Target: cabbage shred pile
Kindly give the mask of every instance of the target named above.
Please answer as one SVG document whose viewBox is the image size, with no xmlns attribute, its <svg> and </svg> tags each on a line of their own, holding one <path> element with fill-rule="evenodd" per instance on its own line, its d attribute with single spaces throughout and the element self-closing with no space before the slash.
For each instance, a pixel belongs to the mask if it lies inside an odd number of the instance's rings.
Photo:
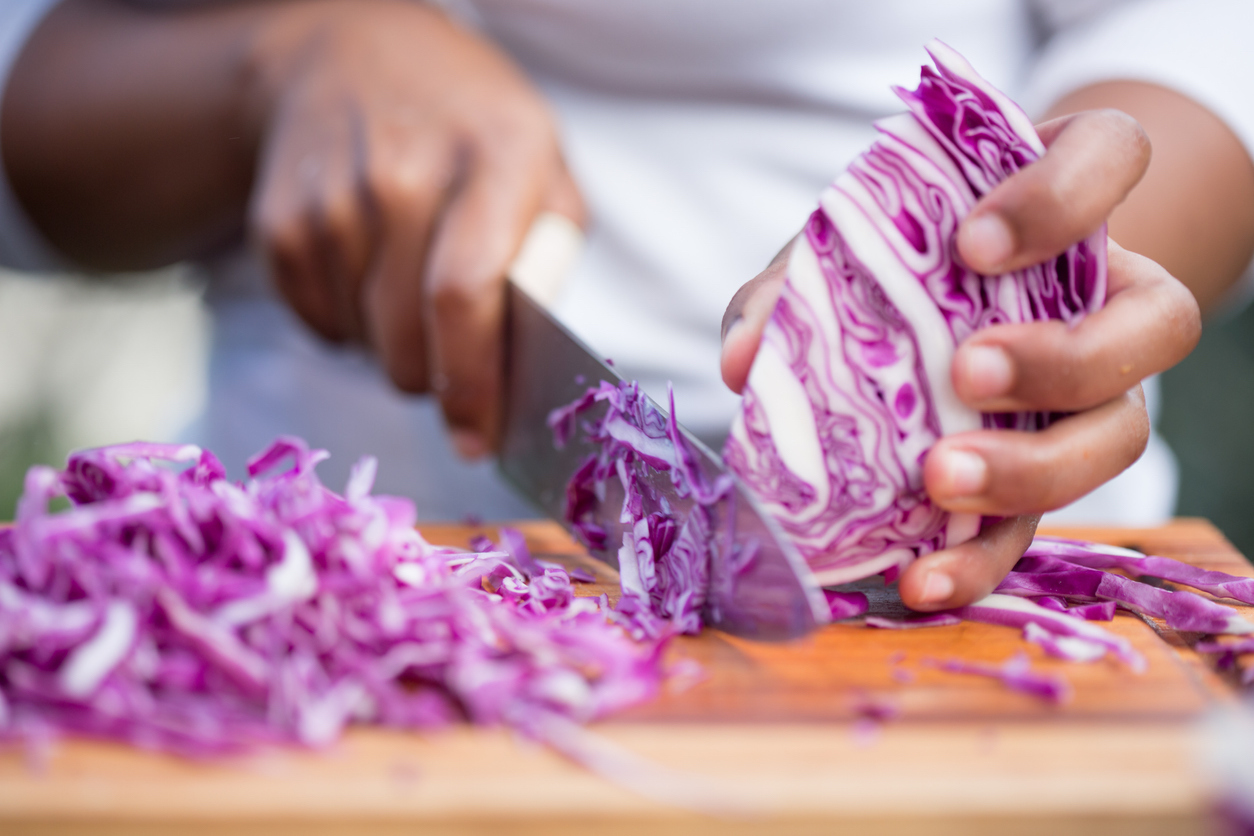
<svg viewBox="0 0 1254 836">
<path fill-rule="evenodd" d="M 63 732 L 90 734 L 190 755 L 210 755 L 272 742 L 329 743 L 351 721 L 405 728 L 432 728 L 460 720 L 507 725 L 543 737 L 545 729 L 593 719 L 653 696 L 661 680 L 661 641 L 638 643 L 609 621 L 599 601 L 575 597 L 565 569 L 531 559 L 520 536 L 506 532 L 502 548 L 483 541 L 477 553 L 432 546 L 414 530 L 415 512 L 409 500 L 370 495 L 376 463 L 366 458 L 356 466 L 343 496 L 321 485 L 313 469 L 326 454 L 291 438 L 280 440 L 249 463 L 250 480 L 232 484 L 215 456 L 194 447 L 135 443 L 75 453 L 63 472 L 40 466 L 29 471 L 15 526 L 0 532 L 0 739 L 33 739 Z M 59 495 L 71 500 L 70 510 L 51 514 L 48 502 Z"/>
<path fill-rule="evenodd" d="M 636 383 L 624 381 L 617 385 L 602 381 L 571 403 L 552 412 L 547 420 L 559 448 L 578 435 L 596 448 L 567 482 L 565 516 L 576 536 L 592 549 L 606 549 L 608 534 L 595 518 L 611 481 L 621 484 L 624 498 L 619 517 L 623 530 L 621 546 L 617 549 L 622 595 L 615 612 L 634 635 L 658 638 L 671 633 L 699 633 L 710 580 L 710 567 L 718 544 L 713 542 L 711 508 L 733 490 L 732 476 L 725 474 L 713 480 L 706 480 L 681 434 L 675 418 L 674 397 L 671 391 L 669 416 L 655 409 Z M 650 474 L 667 472 L 678 496 L 694 500 L 690 512 L 681 516 L 655 488 Z M 597 405 L 604 405 L 605 412 L 593 421 L 585 415 Z"/>
<path fill-rule="evenodd" d="M 955 233 L 976 202 L 1007 177 L 1039 158 L 1045 149 L 1026 115 L 946 45 L 934 40 L 929 48 L 938 69 L 924 68 L 916 91 L 897 90 L 910 112 L 877 122 L 881 137 L 830 185 L 790 253 L 787 283 L 765 331 L 723 456 L 774 514 L 824 584 L 840 584 L 904 565 L 919 555 L 962 543 L 979 531 L 979 516 L 947 513 L 929 501 L 922 484 L 922 462 L 940 436 L 987 427 L 1041 429 L 1058 416 L 1047 413 L 980 415 L 962 404 L 951 387 L 950 368 L 956 347 L 976 330 L 990 325 L 1055 319 L 1074 324 L 1101 306 L 1105 297 L 1105 227 L 1054 260 L 1001 276 L 979 276 L 956 259 Z"/>
</svg>

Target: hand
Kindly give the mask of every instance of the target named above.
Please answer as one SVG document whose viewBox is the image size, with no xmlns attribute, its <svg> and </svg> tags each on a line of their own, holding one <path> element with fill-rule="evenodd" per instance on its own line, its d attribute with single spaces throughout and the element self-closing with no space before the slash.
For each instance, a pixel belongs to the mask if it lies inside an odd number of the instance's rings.
<svg viewBox="0 0 1254 836">
<path fill-rule="evenodd" d="M 1143 452 L 1150 424 L 1138 381 L 1172 366 L 1190 352 L 1200 335 L 1200 312 L 1191 292 L 1155 263 L 1111 243 L 1109 247 L 1109 281 L 1105 307 L 1071 329 L 1059 321 L 995 326 L 978 331 L 957 349 L 951 370 L 955 390 L 966 404 L 981 411 L 1062 411 L 1075 413 L 1039 433 L 979 431 L 944 437 L 931 449 L 924 466 L 924 484 L 933 501 L 947 510 L 1007 517 L 968 542 L 918 559 L 904 571 L 898 584 L 903 601 L 911 608 L 928 611 L 963 605 L 987 595 L 1014 565 L 1030 542 L 1041 513 L 1067 505 L 1124 470 Z M 1147 137 L 1134 120 L 1117 111 L 1091 111 L 1047 122 L 1038 129 L 1049 150 L 1041 160 L 1010 177 L 982 200 L 958 229 L 957 244 L 962 260 L 981 273 L 996 274 L 1052 258 L 1099 227 L 1145 173 L 1151 155 Z M 785 277 L 787 247 L 764 272 L 736 293 L 724 318 L 722 377 L 733 390 L 740 392 Z"/>
<path fill-rule="evenodd" d="M 365 342 L 374 348 L 392 381 L 406 392 L 437 392 L 458 451 L 472 458 L 486 453 L 496 441 L 499 404 L 503 294 L 506 269 L 537 214 L 548 209 L 582 222 L 584 206 L 562 159 L 551 115 L 541 97 L 502 54 L 426 5 L 390 0 L 290 4 L 288 13 L 276 15 L 259 40 L 257 107 L 265 124 L 250 209 L 250 230 L 269 260 L 279 290 L 303 320 L 328 340 Z"/>
</svg>

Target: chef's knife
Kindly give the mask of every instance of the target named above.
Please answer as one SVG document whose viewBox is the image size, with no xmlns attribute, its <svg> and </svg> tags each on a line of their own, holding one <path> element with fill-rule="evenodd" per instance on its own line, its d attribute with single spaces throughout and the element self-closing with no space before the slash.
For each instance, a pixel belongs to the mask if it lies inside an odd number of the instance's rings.
<svg viewBox="0 0 1254 836">
<path fill-rule="evenodd" d="M 564 515 L 565 489 L 570 477 L 595 449 L 577 434 L 562 450 L 557 448 L 546 419 L 554 409 L 566 405 L 603 380 L 617 386 L 623 379 L 563 326 L 513 280 L 507 290 L 505 402 L 499 468 L 508 480 L 547 515 L 570 527 Z M 829 619 L 826 601 L 803 559 L 737 478 L 731 495 L 712 507 L 712 551 L 715 557 L 704 615 L 706 624 L 736 635 L 759 639 L 785 639 L 801 635 Z M 617 480 L 609 480 L 605 497 L 597 506 L 592 519 L 608 533 L 605 550 L 590 549 L 592 555 L 617 569 L 617 551 L 622 542 L 622 489 Z M 695 506 L 692 498 L 678 496 L 668 472 L 651 472 L 649 485 L 669 503 L 680 525 Z M 708 480 L 727 472 L 720 458 L 688 431 L 680 428 Z"/>
</svg>

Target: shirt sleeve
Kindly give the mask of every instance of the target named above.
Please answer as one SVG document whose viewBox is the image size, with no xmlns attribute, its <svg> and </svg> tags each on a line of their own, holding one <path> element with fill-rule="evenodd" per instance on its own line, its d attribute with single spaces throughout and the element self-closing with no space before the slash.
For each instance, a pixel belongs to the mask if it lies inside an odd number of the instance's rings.
<svg viewBox="0 0 1254 836">
<path fill-rule="evenodd" d="M 1029 76 L 1021 102 L 1030 114 L 1038 116 L 1062 97 L 1085 86 L 1104 81 L 1123 80 L 1144 81 L 1177 91 L 1210 110 L 1231 129 L 1254 161 L 1254 49 L 1249 42 L 1254 31 L 1254 3 L 1249 0 L 1142 0 L 1114 5 L 1105 2 L 1102 13 L 1065 22 L 1046 41 Z M 1254 293 L 1254 264 L 1234 286 L 1221 308 L 1241 307 Z"/>
<path fill-rule="evenodd" d="M 1154 83 L 1178 91 L 1210 109 L 1232 129 L 1254 159 L 1254 51 L 1249 40 L 1254 32 L 1254 4 L 1246 0 L 1144 0 L 1120 4 L 1095 18 L 1057 31 L 1045 44 L 1031 74 L 1024 103 L 1038 114 L 1063 96 L 1086 85 L 1109 80 L 1136 80 Z"/>
<path fill-rule="evenodd" d="M 12 190 L 2 165 L 0 165 L 0 265 L 20 270 L 47 271 L 63 269 L 68 265 L 43 238 L 27 216 Z M 0 95 L 6 87 L 10 71 L 28 38 L 44 17 L 59 0 L 0 0 Z"/>
</svg>

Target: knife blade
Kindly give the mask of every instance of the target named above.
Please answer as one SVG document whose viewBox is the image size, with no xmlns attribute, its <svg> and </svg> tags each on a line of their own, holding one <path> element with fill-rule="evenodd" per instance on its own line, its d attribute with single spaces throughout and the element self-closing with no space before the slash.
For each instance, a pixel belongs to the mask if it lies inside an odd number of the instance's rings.
<svg viewBox="0 0 1254 836">
<path fill-rule="evenodd" d="M 570 403 L 603 380 L 617 386 L 623 379 L 512 280 L 507 289 L 504 415 L 498 468 L 509 482 L 544 513 L 571 529 L 564 513 L 565 488 L 572 474 L 596 449 L 577 435 L 560 451 L 546 421 L 552 410 Z M 710 509 L 712 542 L 716 544 L 703 620 L 708 625 L 738 636 L 764 640 L 783 640 L 805 634 L 830 618 L 823 593 L 799 553 L 734 473 L 734 491 Z M 591 555 L 617 569 L 617 553 L 625 526 L 619 521 L 623 497 L 621 484 L 610 479 L 605 496 L 594 511 L 594 521 L 607 531 L 606 550 L 590 549 Z M 679 527 L 696 505 L 692 498 L 679 496 L 668 472 L 654 471 L 649 485 L 670 504 Z M 728 471 L 717 455 L 681 426 L 680 430 L 708 480 Z M 651 405 L 665 416 L 667 412 L 651 401 Z"/>
</svg>

